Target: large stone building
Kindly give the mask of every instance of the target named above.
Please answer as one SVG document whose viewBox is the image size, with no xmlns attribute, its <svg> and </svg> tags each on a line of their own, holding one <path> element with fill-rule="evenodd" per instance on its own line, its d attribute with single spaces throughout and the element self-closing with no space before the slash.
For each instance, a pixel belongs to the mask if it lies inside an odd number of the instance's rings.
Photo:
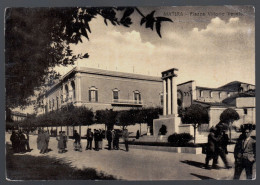
<svg viewBox="0 0 260 185">
<path fill-rule="evenodd" d="M 220 114 L 227 108 L 232 108 L 236 110 L 240 116 L 240 120 L 236 121 L 234 124 L 239 126 L 240 124 L 247 123 L 251 123 L 255 124 L 255 85 L 240 82 L 236 81 L 232 82 L 218 88 L 212 88 L 196 86 L 196 81 L 189 81 L 178 85 L 178 103 L 179 107 L 184 108 L 184 109 L 188 107 L 192 104 L 199 104 L 205 107 L 209 110 L 210 121 L 208 126 L 210 127 L 216 125 L 219 121 Z"/>
<path fill-rule="evenodd" d="M 85 106 L 92 109 L 93 111 L 106 109 L 123 110 L 140 107 L 152 107 L 163 106 L 164 97 L 163 94 L 163 81 L 160 77 L 156 77 L 136 74 L 118 72 L 82 67 L 76 67 L 66 74 L 43 95 L 40 99 L 38 109 L 38 114 L 40 114 L 59 109 L 63 106 L 70 104 L 77 106 Z M 188 107 L 192 104 L 199 104 L 209 109 L 210 122 L 206 129 L 218 123 L 220 114 L 227 108 L 234 108 L 239 114 L 241 119 L 233 124 L 241 124 L 250 122 L 255 124 L 255 85 L 234 81 L 218 88 L 212 88 L 196 86 L 196 81 L 190 81 L 176 85 L 177 89 L 178 107 L 184 109 Z"/>
<path fill-rule="evenodd" d="M 162 82 L 161 78 L 143 75 L 111 71 L 82 67 L 76 67 L 65 75 L 42 96 L 39 102 L 38 114 L 47 112 L 58 109 L 68 104 L 72 104 L 76 106 L 84 105 L 85 106 L 93 109 L 93 111 L 105 109 L 121 110 L 128 109 L 135 107 L 151 107 L 162 106 Z"/>
</svg>

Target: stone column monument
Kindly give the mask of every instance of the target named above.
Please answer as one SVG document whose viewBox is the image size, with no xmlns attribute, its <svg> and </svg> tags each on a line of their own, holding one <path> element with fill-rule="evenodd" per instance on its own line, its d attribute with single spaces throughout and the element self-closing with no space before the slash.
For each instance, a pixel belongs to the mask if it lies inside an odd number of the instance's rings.
<svg viewBox="0 0 260 185">
<path fill-rule="evenodd" d="M 179 133 L 179 127 L 181 123 L 180 118 L 181 117 L 178 117 L 177 94 L 177 85 L 175 79 L 177 77 L 177 73 L 178 69 L 174 68 L 162 72 L 163 88 L 163 101 L 164 99 L 163 108 L 163 116 L 162 116 L 158 119 L 153 120 L 153 132 L 154 136 L 158 136 L 160 128 L 162 127 L 162 125 L 166 126 L 166 131 L 168 132 L 164 135 L 170 135 L 174 133 Z"/>
</svg>

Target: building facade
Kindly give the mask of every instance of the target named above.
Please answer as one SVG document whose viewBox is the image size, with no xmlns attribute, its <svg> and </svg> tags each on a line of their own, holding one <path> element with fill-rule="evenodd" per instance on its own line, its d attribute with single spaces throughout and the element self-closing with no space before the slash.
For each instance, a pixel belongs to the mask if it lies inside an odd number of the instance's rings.
<svg viewBox="0 0 260 185">
<path fill-rule="evenodd" d="M 24 113 L 21 113 L 17 111 L 11 111 L 10 113 L 10 117 L 12 121 L 16 122 L 17 120 L 17 122 L 22 121 L 28 117 L 28 115 Z"/>
<path fill-rule="evenodd" d="M 162 92 L 162 78 L 143 75 L 110 71 L 104 70 L 81 67 L 76 67 L 61 78 L 59 82 L 54 85 L 39 99 L 38 114 L 40 114 L 59 109 L 63 106 L 70 104 L 77 106 L 85 106 L 94 110 L 92 111 L 107 109 L 120 110 L 124 110 L 136 107 L 153 107 L 162 106 L 162 102 L 161 98 Z"/>
<path fill-rule="evenodd" d="M 196 81 L 189 81 L 178 85 L 178 107 L 184 109 L 188 107 L 192 104 L 199 104 L 207 108 L 209 112 L 210 120 L 208 127 L 214 126 L 219 122 L 219 118 L 221 114 L 225 109 L 229 108 L 233 108 L 239 113 L 240 119 L 233 124 L 238 126 L 245 123 L 251 123 L 255 124 L 255 85 L 240 82 L 236 81 L 232 82 L 218 88 L 212 88 L 196 86 Z"/>
</svg>

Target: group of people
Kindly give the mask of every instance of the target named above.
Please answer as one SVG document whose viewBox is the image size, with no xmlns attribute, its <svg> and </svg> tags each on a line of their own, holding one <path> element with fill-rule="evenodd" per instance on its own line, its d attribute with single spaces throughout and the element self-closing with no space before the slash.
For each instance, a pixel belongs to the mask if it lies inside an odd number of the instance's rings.
<svg viewBox="0 0 260 185">
<path fill-rule="evenodd" d="M 90 128 L 87 131 L 87 143 L 86 150 L 92 150 L 92 143 L 94 139 L 94 150 L 98 151 L 103 148 L 103 140 L 105 137 L 105 132 L 104 130 L 100 130 L 94 129 L 94 133 L 92 132 Z M 106 135 L 108 142 L 108 150 L 114 149 L 115 150 L 119 150 L 119 142 L 120 134 L 118 130 L 113 130 L 109 129 L 106 134 Z M 126 151 L 128 151 L 128 133 L 127 129 L 124 129 L 122 135 L 124 141 L 126 146 Z M 75 140 L 76 143 L 76 138 L 74 138 Z"/>
<path fill-rule="evenodd" d="M 108 130 L 107 133 L 108 146 L 108 150 L 114 149 L 115 150 L 119 150 L 119 131 L 117 130 Z"/>
<path fill-rule="evenodd" d="M 27 131 L 17 130 L 13 130 L 11 135 L 10 140 L 12 144 L 12 146 L 14 153 L 24 153 L 29 151 L 30 153 L 31 149 L 30 151 L 29 140 L 29 132 Z"/>
<path fill-rule="evenodd" d="M 251 136 L 252 130 L 252 124 L 245 124 L 242 128 L 242 133 L 239 137 L 235 145 L 234 151 L 235 165 L 234 175 L 233 179 L 239 179 L 244 168 L 246 172 L 247 179 L 252 179 L 253 165 L 256 159 L 256 140 Z M 228 153 L 227 149 L 228 141 L 229 143 L 229 138 L 223 125 L 223 124 L 219 123 L 216 127 L 212 127 L 208 136 L 208 142 L 206 147 L 206 151 L 205 168 L 209 170 L 209 161 L 213 158 L 212 168 L 216 169 L 218 162 L 218 157 L 220 156 L 224 163 L 227 169 L 231 168 L 227 159 L 226 154 Z"/>
<path fill-rule="evenodd" d="M 49 132 L 47 130 L 43 131 L 45 130 L 38 130 L 37 145 L 37 149 L 40 150 L 40 153 L 43 154 L 48 152 L 49 151 L 48 147 L 50 138 Z"/>
<path fill-rule="evenodd" d="M 87 143 L 86 150 L 92 150 L 92 142 L 94 139 L 94 150 L 98 151 L 101 150 L 102 150 L 103 146 L 103 140 L 105 137 L 105 131 L 100 129 L 98 130 L 99 129 L 94 129 L 94 133 L 92 132 L 90 128 L 87 131 Z"/>
</svg>

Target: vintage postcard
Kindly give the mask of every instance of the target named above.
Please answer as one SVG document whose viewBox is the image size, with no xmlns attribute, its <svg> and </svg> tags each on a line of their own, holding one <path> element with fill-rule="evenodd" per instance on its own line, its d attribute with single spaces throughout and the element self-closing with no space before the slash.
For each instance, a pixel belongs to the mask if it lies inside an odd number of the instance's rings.
<svg viewBox="0 0 260 185">
<path fill-rule="evenodd" d="M 255 6 L 178 6 L 176 7 L 119 7 L 7 8 L 5 12 L 5 54 L 6 130 L 5 134 L 6 152 L 6 177 L 7 181 L 24 180 L 125 180 L 129 181 L 144 180 L 210 180 L 256 179 L 256 126 L 255 77 Z"/>
</svg>

